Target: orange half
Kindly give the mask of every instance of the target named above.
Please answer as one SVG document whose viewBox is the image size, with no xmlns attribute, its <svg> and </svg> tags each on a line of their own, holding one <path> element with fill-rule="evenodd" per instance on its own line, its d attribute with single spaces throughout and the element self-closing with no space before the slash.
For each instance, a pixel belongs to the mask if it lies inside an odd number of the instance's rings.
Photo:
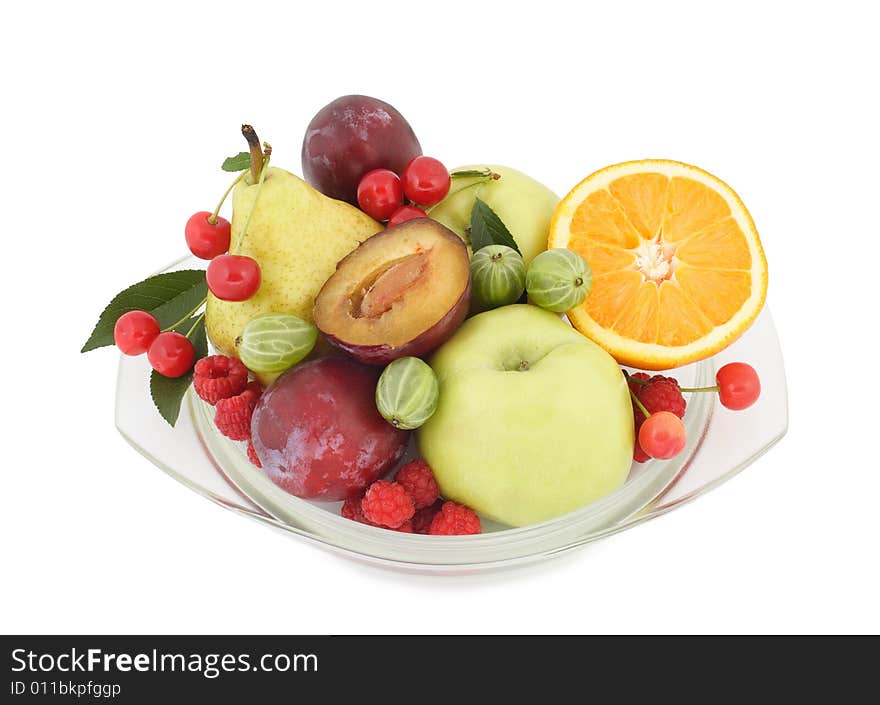
<svg viewBox="0 0 880 705">
<path fill-rule="evenodd" d="M 620 363 L 645 369 L 667 369 L 709 357 L 730 344 L 750 326 L 764 305 L 767 286 L 767 264 L 754 222 L 738 195 L 720 179 L 694 166 L 667 160 L 639 160 L 606 167 L 583 180 L 560 203 L 551 222 L 548 248 L 568 248 L 582 255 L 592 268 L 593 286 L 583 305 L 567 313 L 574 327 L 611 353 Z"/>
</svg>

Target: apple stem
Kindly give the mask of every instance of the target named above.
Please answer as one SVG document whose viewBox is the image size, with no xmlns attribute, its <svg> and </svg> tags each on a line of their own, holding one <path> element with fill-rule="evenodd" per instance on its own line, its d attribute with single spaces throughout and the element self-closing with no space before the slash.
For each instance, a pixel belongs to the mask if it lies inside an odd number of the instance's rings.
<svg viewBox="0 0 880 705">
<path fill-rule="evenodd" d="M 248 144 L 250 155 L 250 170 L 253 181 L 259 180 L 260 175 L 265 159 L 262 147 L 255 131 L 251 125 L 245 124 L 241 126 L 241 131 Z"/>
<path fill-rule="evenodd" d="M 226 190 L 216 207 L 208 219 L 208 222 L 212 225 L 216 224 L 219 212 L 223 204 L 230 193 L 247 172 L 246 171 L 242 171 Z"/>
</svg>

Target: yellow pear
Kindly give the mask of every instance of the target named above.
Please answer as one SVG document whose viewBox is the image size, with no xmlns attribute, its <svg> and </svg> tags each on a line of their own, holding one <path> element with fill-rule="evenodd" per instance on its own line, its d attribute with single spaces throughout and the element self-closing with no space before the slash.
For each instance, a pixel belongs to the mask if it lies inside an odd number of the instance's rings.
<svg viewBox="0 0 880 705">
<path fill-rule="evenodd" d="M 268 169 L 260 187 L 248 173 L 234 190 L 230 253 L 249 256 L 257 261 L 261 270 L 261 287 L 251 299 L 241 302 L 221 301 L 209 293 L 206 312 L 207 333 L 214 346 L 223 354 L 235 355 L 235 341 L 249 320 L 259 314 L 268 312 L 289 313 L 311 322 L 314 299 L 326 280 L 332 275 L 338 262 L 369 237 L 383 229 L 382 225 L 347 203 L 327 197 L 293 174 L 275 167 Z"/>
</svg>

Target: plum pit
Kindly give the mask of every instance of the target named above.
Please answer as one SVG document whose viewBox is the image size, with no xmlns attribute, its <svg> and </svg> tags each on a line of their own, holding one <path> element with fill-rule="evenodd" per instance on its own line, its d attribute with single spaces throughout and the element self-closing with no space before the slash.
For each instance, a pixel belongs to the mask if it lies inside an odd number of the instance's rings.
<svg viewBox="0 0 880 705">
<path fill-rule="evenodd" d="M 350 296 L 352 304 L 352 315 L 356 318 L 377 318 L 390 311 L 394 304 L 402 300 L 408 291 L 418 284 L 428 271 L 430 260 L 428 250 L 420 250 L 415 253 L 402 258 L 381 268 L 360 285 Z"/>
</svg>

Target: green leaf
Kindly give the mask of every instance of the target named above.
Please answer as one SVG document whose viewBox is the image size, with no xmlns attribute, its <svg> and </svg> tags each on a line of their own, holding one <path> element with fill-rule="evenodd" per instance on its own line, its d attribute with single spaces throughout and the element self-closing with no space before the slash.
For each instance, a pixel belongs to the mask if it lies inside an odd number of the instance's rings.
<svg viewBox="0 0 880 705">
<path fill-rule="evenodd" d="M 226 158 L 222 165 L 222 170 L 229 172 L 236 172 L 241 171 L 250 167 L 250 156 L 249 152 L 241 152 L 236 155 Z"/>
<path fill-rule="evenodd" d="M 471 213 L 470 224 L 470 233 L 471 245 L 474 252 L 486 246 L 493 244 L 505 245 L 514 249 L 517 253 L 522 254 L 513 237 L 505 225 L 491 207 L 477 197 Z"/>
<path fill-rule="evenodd" d="M 192 372 L 178 378 L 168 378 L 153 370 L 150 377 L 150 391 L 154 404 L 161 415 L 170 426 L 174 427 L 179 416 L 182 400 L 193 379 Z"/>
<path fill-rule="evenodd" d="M 192 371 L 180 378 L 169 378 L 157 373 L 154 369 L 151 373 L 150 382 L 150 391 L 154 404 L 162 417 L 172 426 L 176 424 L 180 411 L 182 400 L 192 382 L 193 376 Z M 174 329 L 185 335 L 196 324 L 189 337 L 195 348 L 197 360 L 207 355 L 207 342 L 204 317 L 193 317 Z"/>
<path fill-rule="evenodd" d="M 195 310 L 207 295 L 207 287 L 204 270 L 183 270 L 156 275 L 134 285 L 117 294 L 102 313 L 91 335 L 80 351 L 87 352 L 97 348 L 114 344 L 113 330 L 118 317 L 131 310 L 142 310 L 152 313 L 157 319 L 161 327 L 165 328 L 176 323 Z"/>
</svg>

